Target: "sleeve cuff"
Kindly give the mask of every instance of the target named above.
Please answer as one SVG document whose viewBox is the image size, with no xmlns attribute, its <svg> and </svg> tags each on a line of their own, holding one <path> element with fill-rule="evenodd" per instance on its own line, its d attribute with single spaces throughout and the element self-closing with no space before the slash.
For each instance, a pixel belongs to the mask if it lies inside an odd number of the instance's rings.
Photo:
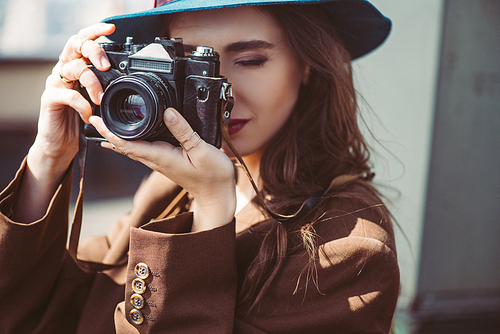
<svg viewBox="0 0 500 334">
<path fill-rule="evenodd" d="M 27 167 L 27 156 L 22 161 L 21 165 L 14 178 L 4 190 L 0 192 L 0 218 L 6 218 L 13 223 L 24 225 L 31 225 L 29 224 L 23 224 L 17 223 L 11 220 L 13 214 L 17 204 L 21 182 Z M 31 223 L 32 224 L 47 219 L 50 215 L 59 214 L 63 209 L 67 214 L 71 192 L 72 169 L 73 163 L 71 163 L 62 180 L 49 203 L 47 210 L 42 218 Z"/>
<path fill-rule="evenodd" d="M 192 213 L 186 213 L 172 219 L 150 223 L 142 228 L 131 228 L 130 252 L 125 299 L 125 315 L 129 321 L 142 331 L 154 328 L 167 328 L 172 332 L 202 332 L 208 327 L 216 328 L 218 333 L 230 332 L 233 327 L 236 292 L 235 221 L 214 229 L 191 233 L 178 233 L 186 230 L 192 221 Z M 170 232 L 174 226 L 182 226 L 174 235 Z"/>
</svg>

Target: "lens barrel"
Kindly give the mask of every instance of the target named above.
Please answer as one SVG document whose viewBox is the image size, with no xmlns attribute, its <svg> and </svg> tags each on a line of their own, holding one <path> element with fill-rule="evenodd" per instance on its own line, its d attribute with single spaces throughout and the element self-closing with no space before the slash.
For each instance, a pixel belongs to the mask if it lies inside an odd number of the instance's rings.
<svg viewBox="0 0 500 334">
<path fill-rule="evenodd" d="M 167 86 L 159 77 L 152 73 L 137 72 L 130 75 L 122 76 L 112 82 L 105 90 L 101 103 L 101 116 L 103 121 L 110 131 L 119 137 L 128 140 L 147 139 L 158 135 L 159 131 L 165 131 L 166 127 L 163 124 L 163 113 L 166 108 L 171 106 L 175 107 L 173 97 Z"/>
</svg>

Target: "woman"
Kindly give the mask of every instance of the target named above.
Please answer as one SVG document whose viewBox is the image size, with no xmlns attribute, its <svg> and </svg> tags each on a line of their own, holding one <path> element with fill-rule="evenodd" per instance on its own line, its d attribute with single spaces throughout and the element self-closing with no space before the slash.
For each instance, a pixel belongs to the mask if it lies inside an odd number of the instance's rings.
<svg viewBox="0 0 500 334">
<path fill-rule="evenodd" d="M 100 24 L 85 29 L 68 41 L 43 93 L 38 135 L 15 179 L 0 195 L 2 260 L 1 296 L 11 302 L 0 304 L 1 333 L 231 333 L 389 333 L 399 287 L 399 276 L 390 217 L 370 182 L 367 149 L 356 122 L 357 105 L 349 61 L 371 50 L 385 40 L 391 23 L 365 1 L 291 1 L 242 3 L 238 1 L 202 2 L 179 0 L 155 8 L 148 14 L 109 19 L 116 25 Z M 92 116 L 89 102 L 77 90 L 77 79 L 95 104 L 99 104 L 103 88 L 87 66 L 90 62 L 101 71 L 111 67 L 101 47 L 93 40 L 106 34 L 120 43 L 125 36 L 147 39 L 161 31 L 171 37 L 182 37 L 186 46 L 210 45 L 221 54 L 221 72 L 232 83 L 235 102 L 229 127 L 231 140 L 253 176 L 265 203 L 258 201 L 243 170 L 231 162 L 232 153 L 224 146 L 222 152 L 194 135 L 192 128 L 174 108 L 167 108 L 164 123 L 183 147 L 174 147 L 165 142 L 126 141 L 113 135 L 98 116 Z M 65 250 L 71 162 L 77 152 L 79 119 L 91 124 L 109 141 L 101 146 L 125 154 L 155 170 L 135 196 L 133 210 L 119 220 L 107 236 L 86 241 L 79 249 L 79 259 L 113 264 L 117 267 L 96 273 L 79 268 Z M 169 219 L 159 219 L 150 223 L 177 195 L 181 187 L 189 192 L 191 201 L 179 203 L 179 211 L 187 211 Z M 306 202 L 304 214 L 290 222 L 280 222 L 270 217 L 266 207 L 284 216 L 295 212 Z M 128 258 L 128 266 L 118 265 Z"/>
</svg>

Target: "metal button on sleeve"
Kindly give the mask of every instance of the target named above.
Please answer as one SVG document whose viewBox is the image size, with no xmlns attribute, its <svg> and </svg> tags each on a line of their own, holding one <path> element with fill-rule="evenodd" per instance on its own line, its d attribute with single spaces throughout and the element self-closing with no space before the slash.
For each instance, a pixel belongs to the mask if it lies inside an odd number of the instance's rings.
<svg viewBox="0 0 500 334">
<path fill-rule="evenodd" d="M 131 320 L 134 324 L 139 325 L 143 323 L 144 319 L 144 317 L 141 311 L 136 309 L 132 309 L 130 312 L 130 316 Z"/>
<path fill-rule="evenodd" d="M 144 263 L 138 263 L 135 267 L 135 273 L 138 278 L 142 279 L 146 279 L 149 275 L 149 270 L 148 266 Z"/>
<path fill-rule="evenodd" d="M 131 297 L 130 301 L 133 306 L 137 309 L 142 309 L 144 306 L 144 298 L 139 294 L 133 294 Z"/>
<path fill-rule="evenodd" d="M 140 294 L 144 293 L 146 289 L 146 284 L 142 279 L 138 278 L 137 278 L 132 281 L 132 288 L 135 293 Z"/>
</svg>

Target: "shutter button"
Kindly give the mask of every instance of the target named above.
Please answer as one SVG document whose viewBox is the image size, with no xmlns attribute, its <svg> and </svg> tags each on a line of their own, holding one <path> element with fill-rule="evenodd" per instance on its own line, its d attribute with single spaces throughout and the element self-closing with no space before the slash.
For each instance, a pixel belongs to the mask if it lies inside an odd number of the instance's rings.
<svg viewBox="0 0 500 334">
<path fill-rule="evenodd" d="M 132 281 L 132 288 L 135 293 L 140 294 L 144 293 L 146 289 L 146 284 L 142 279 L 138 278 L 137 278 Z"/>
<path fill-rule="evenodd" d="M 135 267 L 135 273 L 137 277 L 144 280 L 145 279 L 149 276 L 149 270 L 148 266 L 144 263 L 138 263 Z"/>
<path fill-rule="evenodd" d="M 130 316 L 131 320 L 134 324 L 139 325 L 143 323 L 144 319 L 142 312 L 136 309 L 132 309 L 130 312 Z"/>
</svg>

